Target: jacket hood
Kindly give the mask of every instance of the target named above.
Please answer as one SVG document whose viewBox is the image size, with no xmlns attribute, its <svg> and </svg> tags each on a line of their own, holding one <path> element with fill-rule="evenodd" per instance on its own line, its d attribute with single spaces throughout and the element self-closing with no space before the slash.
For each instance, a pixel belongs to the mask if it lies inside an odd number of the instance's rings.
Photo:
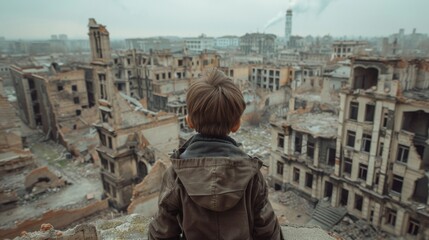
<svg viewBox="0 0 429 240">
<path fill-rule="evenodd" d="M 195 137 L 189 141 L 178 151 L 174 153 L 171 160 L 173 168 L 188 194 L 193 201 L 200 206 L 210 210 L 219 212 L 228 210 L 236 205 L 243 196 L 249 182 L 258 172 L 262 165 L 262 163 L 259 159 L 250 157 L 239 149 L 234 141 L 230 139 L 223 139 L 205 138 L 200 136 Z M 180 159 L 185 155 L 187 159 Z"/>
</svg>

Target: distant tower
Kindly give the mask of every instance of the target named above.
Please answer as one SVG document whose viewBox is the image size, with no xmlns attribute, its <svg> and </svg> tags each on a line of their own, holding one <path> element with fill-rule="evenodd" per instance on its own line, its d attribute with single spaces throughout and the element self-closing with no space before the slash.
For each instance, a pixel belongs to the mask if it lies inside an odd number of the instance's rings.
<svg viewBox="0 0 429 240">
<path fill-rule="evenodd" d="M 292 9 L 290 8 L 286 11 L 285 30 L 285 39 L 286 45 L 288 45 L 291 37 L 292 31 Z"/>
<path fill-rule="evenodd" d="M 92 55 L 92 61 L 94 62 L 95 61 L 100 62 L 109 63 L 111 59 L 111 52 L 109 34 L 105 26 L 102 25 L 97 23 L 94 18 L 90 18 L 88 23 L 89 31 L 90 44 Z"/>
</svg>

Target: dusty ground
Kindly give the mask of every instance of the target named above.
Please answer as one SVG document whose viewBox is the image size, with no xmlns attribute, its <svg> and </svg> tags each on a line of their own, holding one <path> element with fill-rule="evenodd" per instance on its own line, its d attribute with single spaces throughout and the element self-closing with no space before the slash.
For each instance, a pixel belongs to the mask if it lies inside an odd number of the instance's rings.
<svg viewBox="0 0 429 240">
<path fill-rule="evenodd" d="M 43 194 L 35 195 L 26 192 L 24 188 L 24 183 L 25 175 L 28 171 L 23 174 L 17 174 L 9 176 L 2 176 L 0 179 L 0 185 L 3 187 L 16 190 L 19 197 L 19 207 L 0 213 L 0 227 L 8 227 L 13 226 L 15 222 L 26 219 L 38 216 L 49 210 L 62 208 L 83 206 L 87 204 L 86 194 L 90 193 L 94 194 L 95 199 L 101 199 L 102 190 L 102 186 L 99 173 L 99 169 L 91 164 L 85 164 L 79 163 L 70 159 L 66 159 L 64 147 L 51 141 L 44 141 L 44 136 L 36 130 L 32 130 L 23 125 L 23 136 L 27 138 L 26 143 L 34 155 L 35 161 L 38 166 L 48 166 L 51 171 L 65 179 L 70 184 L 62 188 L 51 189 Z"/>
</svg>

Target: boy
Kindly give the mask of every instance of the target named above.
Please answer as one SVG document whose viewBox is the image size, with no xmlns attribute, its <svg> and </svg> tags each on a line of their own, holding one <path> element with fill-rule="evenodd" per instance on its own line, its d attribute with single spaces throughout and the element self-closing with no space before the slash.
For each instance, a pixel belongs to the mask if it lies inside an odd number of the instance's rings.
<svg viewBox="0 0 429 240">
<path fill-rule="evenodd" d="M 239 129 L 241 116 L 245 108 L 245 103 L 241 92 L 234 83 L 221 72 L 217 70 L 213 70 L 206 76 L 191 84 L 186 97 L 188 111 L 187 122 L 190 127 L 195 129 L 198 133 L 185 143 L 179 150 L 174 152 L 171 158 L 172 166 L 166 170 L 164 175 L 159 198 L 159 210 L 149 227 L 149 239 L 180 239 L 180 236 L 189 240 L 226 239 L 283 239 L 277 219 L 268 200 L 268 190 L 264 179 L 260 171 L 262 164 L 260 160 L 250 157 L 237 147 L 237 143 L 227 135 Z"/>
</svg>

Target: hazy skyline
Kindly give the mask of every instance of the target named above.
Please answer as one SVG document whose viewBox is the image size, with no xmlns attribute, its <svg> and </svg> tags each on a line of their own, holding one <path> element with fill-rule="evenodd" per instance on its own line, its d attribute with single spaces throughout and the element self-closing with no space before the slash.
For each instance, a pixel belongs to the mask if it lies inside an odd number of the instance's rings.
<svg viewBox="0 0 429 240">
<path fill-rule="evenodd" d="M 112 38 L 125 38 L 163 36 L 173 36 L 188 37 L 197 36 L 203 33 L 209 36 L 217 37 L 225 35 L 232 35 L 241 36 L 247 33 L 259 31 L 284 36 L 284 13 L 290 5 L 293 10 L 293 25 L 292 34 L 304 36 L 308 35 L 357 36 L 386 36 L 396 32 L 403 27 L 408 35 L 415 27 L 419 33 L 429 33 L 428 18 L 429 0 L 411 0 L 407 1 L 391 0 L 267 0 L 152 0 L 72 0 L 57 1 L 47 0 L 15 0 L 1 2 L 0 15 L 0 35 L 9 39 L 48 39 L 53 34 L 66 34 L 71 38 L 87 39 L 87 28 L 88 18 L 94 18 L 100 23 L 107 26 Z"/>
</svg>

